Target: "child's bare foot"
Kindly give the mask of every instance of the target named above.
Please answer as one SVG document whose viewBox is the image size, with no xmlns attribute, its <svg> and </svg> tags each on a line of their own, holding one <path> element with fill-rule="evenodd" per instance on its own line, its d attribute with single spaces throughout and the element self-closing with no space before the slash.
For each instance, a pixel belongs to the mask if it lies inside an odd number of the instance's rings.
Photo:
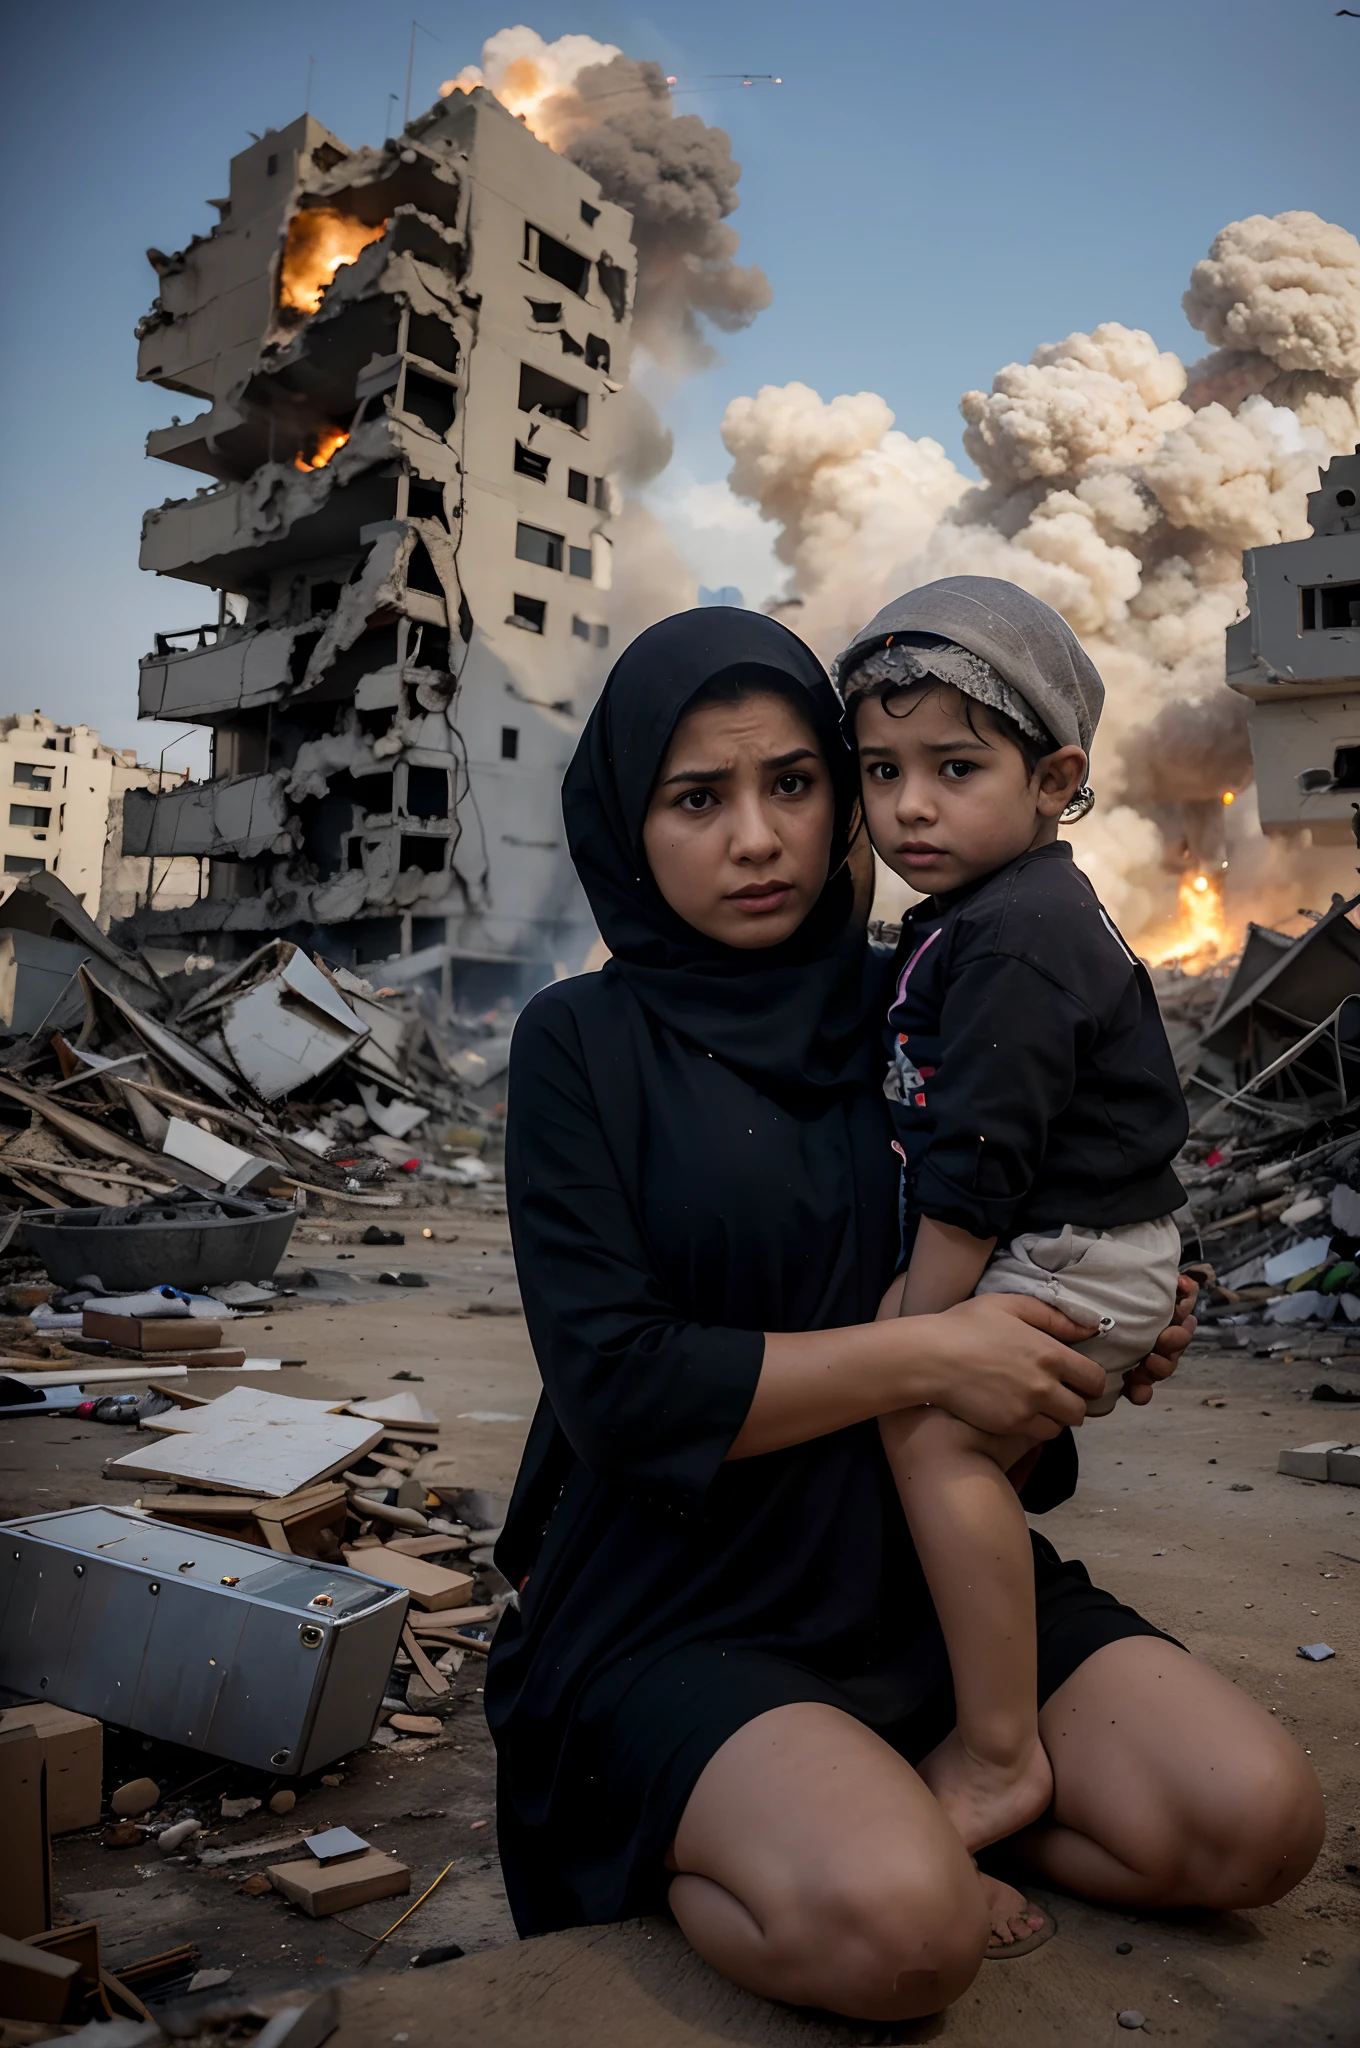
<svg viewBox="0 0 1360 2048">
<path fill-rule="evenodd" d="M 957 1727 L 922 1761 L 918 1772 L 946 1812 L 970 1854 L 1008 1836 L 1038 1819 L 1052 1799 L 1053 1781 L 1050 1763 L 1038 1738 L 1013 1766 L 1003 1766 L 976 1758 L 965 1748 Z"/>
<path fill-rule="evenodd" d="M 1018 1890 L 979 1870 L 978 1874 L 991 1929 L 989 1947 L 993 1949 L 1009 1947 L 1039 1931 L 1045 1923 L 1045 1916 L 1041 1909 L 1031 1904 Z"/>
</svg>

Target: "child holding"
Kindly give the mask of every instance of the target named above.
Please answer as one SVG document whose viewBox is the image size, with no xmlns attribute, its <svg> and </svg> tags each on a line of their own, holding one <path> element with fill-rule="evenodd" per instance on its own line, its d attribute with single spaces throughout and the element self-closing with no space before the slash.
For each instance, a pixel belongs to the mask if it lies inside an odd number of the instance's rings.
<svg viewBox="0 0 1360 2048">
<path fill-rule="evenodd" d="M 1186 1110 L 1150 981 L 1057 835 L 1060 819 L 1083 816 L 1094 801 L 1084 779 L 1104 686 L 1062 617 L 1015 586 L 992 578 L 956 577 L 926 586 L 889 605 L 858 635 L 836 665 L 849 729 L 859 753 L 865 820 L 878 857 L 926 899 L 905 917 L 896 962 L 888 1088 L 902 1169 L 904 1277 L 890 1291 L 883 1313 L 932 1314 L 984 1290 L 1038 1295 L 1095 1334 L 1074 1346 L 1106 1368 L 1107 1392 L 1088 1412 L 1104 1414 L 1172 1314 L 1181 1244 L 1172 1213 L 1186 1200 L 1171 1165 L 1187 1134 Z M 920 1409 L 882 1418 L 881 1433 L 950 1652 L 958 1725 L 920 1768 L 971 1851 L 1037 1820 L 1050 1801 L 1053 1775 L 1039 1737 L 1033 1571 L 1024 1514 L 1006 1473 L 1032 1445 L 986 1436 L 940 1409 Z"/>
</svg>

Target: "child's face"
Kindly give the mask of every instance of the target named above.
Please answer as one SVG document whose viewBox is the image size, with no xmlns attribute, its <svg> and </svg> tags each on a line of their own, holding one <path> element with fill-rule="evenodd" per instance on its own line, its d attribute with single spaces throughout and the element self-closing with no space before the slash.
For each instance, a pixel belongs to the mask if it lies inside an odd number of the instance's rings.
<svg viewBox="0 0 1360 2048">
<path fill-rule="evenodd" d="M 990 727 L 984 711 L 974 705 L 971 725 L 961 695 L 942 686 L 898 698 L 891 713 L 878 698 L 865 698 L 856 709 L 855 724 L 866 824 L 876 852 L 890 869 L 923 894 L 945 894 L 986 876 L 1033 847 L 1055 839 L 1058 816 L 1080 786 L 1087 760 L 1081 749 L 1067 746 L 1045 757 L 1032 773 L 1018 746 Z"/>
</svg>

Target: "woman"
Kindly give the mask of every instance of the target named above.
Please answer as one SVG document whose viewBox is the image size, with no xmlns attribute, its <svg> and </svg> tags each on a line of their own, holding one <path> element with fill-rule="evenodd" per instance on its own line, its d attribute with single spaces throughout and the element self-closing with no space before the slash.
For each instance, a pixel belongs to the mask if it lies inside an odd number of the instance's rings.
<svg viewBox="0 0 1360 2048">
<path fill-rule="evenodd" d="M 496 1560 L 522 1594 L 497 1636 L 485 1696 L 499 1754 L 501 1853 L 516 1923 L 525 1934 L 669 1906 L 698 1952 L 739 1983 L 770 1997 L 885 2021 L 937 2011 L 964 1991 L 985 1954 L 1028 1945 L 1049 1931 L 1016 1895 L 979 1875 L 913 1767 L 952 1722 L 943 1647 L 878 1440 L 876 1415 L 934 1401 L 981 1428 L 1048 1444 L 1082 1416 L 1094 1369 L 1058 1340 L 1078 1330 L 1034 1300 L 987 1296 L 931 1318 L 874 1321 L 896 1257 L 895 1169 L 881 1088 L 884 973 L 855 920 L 847 854 L 857 790 L 830 683 L 803 643 L 766 617 L 715 608 L 663 621 L 617 664 L 568 773 L 563 800 L 572 856 L 613 959 L 602 973 L 545 989 L 521 1017 L 512 1058 L 507 1181 L 525 1312 L 545 1385 Z M 1307 1763 L 1267 1714 L 1035 1539 L 1042 1734 L 1056 1773 L 1051 1813 L 1019 1844 L 1029 1868 L 1096 1899 L 1141 1906 L 1261 1904 L 1298 1882 L 1321 1843 L 1321 1798 Z M 1171 1370 L 1184 1333 L 1168 1332 L 1157 1372 Z"/>
</svg>

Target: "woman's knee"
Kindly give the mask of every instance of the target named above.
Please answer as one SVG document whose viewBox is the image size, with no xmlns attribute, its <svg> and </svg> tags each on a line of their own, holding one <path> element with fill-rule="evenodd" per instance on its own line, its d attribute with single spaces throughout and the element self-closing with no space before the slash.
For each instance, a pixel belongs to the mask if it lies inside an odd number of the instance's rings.
<svg viewBox="0 0 1360 2048">
<path fill-rule="evenodd" d="M 771 1956 L 792 1985 L 790 2002 L 813 2004 L 857 2019 L 901 2020 L 943 2010 L 965 1991 L 978 1970 L 988 1941 L 988 1923 L 975 1873 L 965 1864 L 959 1873 L 925 1873 L 914 1867 L 867 1872 L 848 1862 L 825 1868 L 795 1887 L 765 1930 Z"/>
</svg>

